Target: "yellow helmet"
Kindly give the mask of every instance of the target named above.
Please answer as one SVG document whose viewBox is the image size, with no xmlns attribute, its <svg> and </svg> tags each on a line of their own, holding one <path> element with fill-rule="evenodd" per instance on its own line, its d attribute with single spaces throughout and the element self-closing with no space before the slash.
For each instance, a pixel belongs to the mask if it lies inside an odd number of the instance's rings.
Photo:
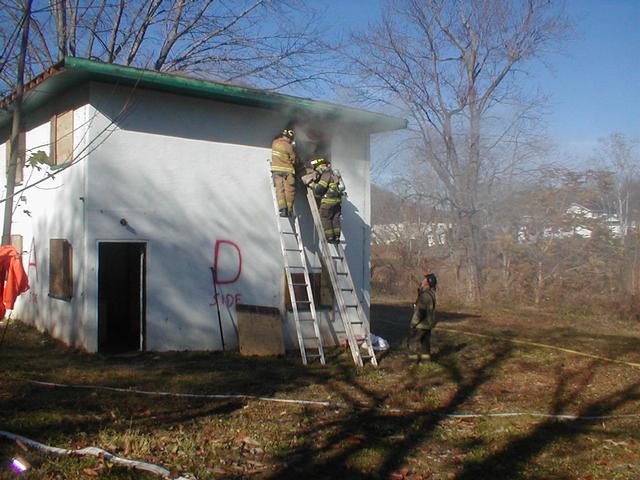
<svg viewBox="0 0 640 480">
<path fill-rule="evenodd" d="M 294 139 L 294 131 L 291 129 L 285 129 L 282 131 L 282 135 L 292 140 Z"/>
<path fill-rule="evenodd" d="M 310 161 L 311 164 L 314 168 L 322 164 L 326 164 L 325 165 L 329 162 L 328 161 L 326 158 L 322 157 L 316 157 Z"/>
</svg>

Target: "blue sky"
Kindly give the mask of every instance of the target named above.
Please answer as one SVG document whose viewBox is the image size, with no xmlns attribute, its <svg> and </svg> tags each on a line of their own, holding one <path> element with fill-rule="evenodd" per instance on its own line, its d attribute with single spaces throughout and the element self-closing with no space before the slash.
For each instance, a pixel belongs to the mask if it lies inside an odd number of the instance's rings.
<svg viewBox="0 0 640 480">
<path fill-rule="evenodd" d="M 540 67 L 532 70 L 532 87 L 538 87 L 550 97 L 547 120 L 550 136 L 562 152 L 581 158 L 586 158 L 592 153 L 598 139 L 614 132 L 624 133 L 628 138 L 640 139 L 640 0 L 567 0 L 567 14 L 574 20 L 576 32 L 565 48 L 565 53 L 548 58 L 551 70 Z M 367 22 L 376 18 L 383 0 L 324 0 L 317 3 L 326 7 L 336 28 L 347 28 L 352 25 L 366 26 Z"/>
<path fill-rule="evenodd" d="M 588 153 L 595 144 L 598 138 L 614 132 L 620 132 L 631 138 L 640 138 L 640 0 L 573 0 L 568 2 L 569 12 L 575 19 L 577 38 L 569 43 L 567 55 L 551 58 L 553 72 L 539 70 L 541 87 L 551 95 L 549 125 L 560 144 L 577 153 Z"/>
</svg>

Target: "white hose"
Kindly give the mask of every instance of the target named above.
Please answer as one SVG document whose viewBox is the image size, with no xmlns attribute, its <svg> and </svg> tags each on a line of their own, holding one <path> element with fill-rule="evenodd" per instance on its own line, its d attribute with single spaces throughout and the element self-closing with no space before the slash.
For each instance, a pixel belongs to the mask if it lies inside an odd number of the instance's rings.
<svg viewBox="0 0 640 480">
<path fill-rule="evenodd" d="M 193 398 L 242 399 L 247 399 L 274 402 L 298 404 L 314 405 L 332 407 L 337 407 L 338 405 L 334 403 L 326 401 L 319 401 L 292 399 L 288 399 L 265 397 L 256 396 L 241 394 L 200 394 L 178 393 L 139 390 L 135 389 L 129 389 L 105 386 L 62 384 L 47 382 L 29 380 L 29 383 L 51 387 L 89 389 L 95 389 L 148 395 L 163 396 L 169 396 Z"/>
<path fill-rule="evenodd" d="M 145 462 L 131 460 L 114 455 L 109 452 L 97 447 L 87 447 L 75 450 L 49 446 L 10 432 L 0 431 L 0 436 L 14 441 L 18 441 L 22 444 L 36 450 L 63 456 L 94 456 L 119 465 L 134 469 L 148 472 L 156 475 L 168 480 L 189 480 L 189 478 L 181 476 L 175 478 L 169 470 L 159 466 Z"/>
<path fill-rule="evenodd" d="M 144 394 L 144 395 L 171 396 L 194 398 L 237 398 L 289 403 L 298 404 L 307 404 L 331 407 L 336 408 L 346 408 L 347 405 L 335 402 L 321 401 L 302 400 L 261 397 L 239 394 L 195 394 L 149 391 L 102 386 L 57 384 L 57 383 L 34 381 L 28 381 L 31 383 L 51 387 L 91 389 L 99 389 L 120 392 Z M 440 414 L 441 416 L 455 418 L 505 417 L 528 416 L 535 417 L 554 418 L 564 420 L 598 420 L 631 418 L 640 417 L 640 414 L 605 415 L 601 416 L 584 416 L 565 414 L 555 414 L 519 412 L 509 412 L 505 413 L 462 413 Z M 389 409 L 388 411 L 400 413 L 415 413 L 415 410 L 411 410 Z"/>
</svg>

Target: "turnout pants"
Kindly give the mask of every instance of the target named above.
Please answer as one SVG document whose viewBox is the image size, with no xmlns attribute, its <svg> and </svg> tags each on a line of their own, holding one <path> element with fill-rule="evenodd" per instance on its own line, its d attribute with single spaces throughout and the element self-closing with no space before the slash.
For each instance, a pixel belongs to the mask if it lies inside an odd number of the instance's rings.
<svg viewBox="0 0 640 480">
<path fill-rule="evenodd" d="M 341 234 L 341 204 L 327 204 L 321 203 L 319 209 L 319 213 L 325 236 L 328 240 L 334 238 L 339 239 Z"/>
<path fill-rule="evenodd" d="M 431 355 L 431 337 L 432 329 L 424 329 L 411 326 L 408 339 L 408 346 L 410 353 L 414 354 Z"/>
<path fill-rule="evenodd" d="M 423 304 L 416 304 L 410 324 L 410 329 L 408 339 L 408 348 L 411 354 L 431 355 L 431 333 L 436 324 L 435 316 L 435 312 L 429 309 L 432 307 Z"/>
<path fill-rule="evenodd" d="M 289 211 L 293 211 L 293 206 L 295 195 L 295 175 L 290 173 L 272 172 L 278 206 L 279 209 L 287 208 Z"/>
</svg>

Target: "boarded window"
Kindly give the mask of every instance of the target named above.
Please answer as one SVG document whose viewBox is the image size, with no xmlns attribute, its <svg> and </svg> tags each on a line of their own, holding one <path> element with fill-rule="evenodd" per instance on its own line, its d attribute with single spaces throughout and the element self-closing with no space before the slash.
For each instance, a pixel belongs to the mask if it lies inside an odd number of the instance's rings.
<svg viewBox="0 0 640 480">
<path fill-rule="evenodd" d="M 50 165 L 61 165 L 71 160 L 73 156 L 73 133 L 74 127 L 73 122 L 74 110 L 70 110 L 56 115 L 51 119 L 51 146 Z"/>
<path fill-rule="evenodd" d="M 333 291 L 331 286 L 330 277 L 324 266 L 321 272 L 309 274 L 312 292 L 315 302 L 316 309 L 333 307 Z M 292 281 L 294 285 L 295 296 L 297 300 L 308 301 L 308 297 L 304 283 L 304 273 L 292 274 Z M 285 278 L 285 306 L 288 311 L 292 311 L 292 309 L 288 286 Z M 308 303 L 301 303 L 297 306 L 299 311 L 309 311 Z"/>
<path fill-rule="evenodd" d="M 26 148 L 25 133 L 21 132 L 18 137 L 18 152 L 16 168 L 15 181 L 16 184 L 19 184 L 23 182 L 23 173 L 25 162 L 26 152 Z M 11 142 L 9 139 L 6 143 L 6 164 L 6 171 L 8 172 L 10 163 L 11 151 Z"/>
<path fill-rule="evenodd" d="M 72 245 L 65 239 L 50 239 L 49 283 L 49 296 L 62 299 L 69 300 L 72 298 L 73 281 L 72 278 Z"/>
</svg>

